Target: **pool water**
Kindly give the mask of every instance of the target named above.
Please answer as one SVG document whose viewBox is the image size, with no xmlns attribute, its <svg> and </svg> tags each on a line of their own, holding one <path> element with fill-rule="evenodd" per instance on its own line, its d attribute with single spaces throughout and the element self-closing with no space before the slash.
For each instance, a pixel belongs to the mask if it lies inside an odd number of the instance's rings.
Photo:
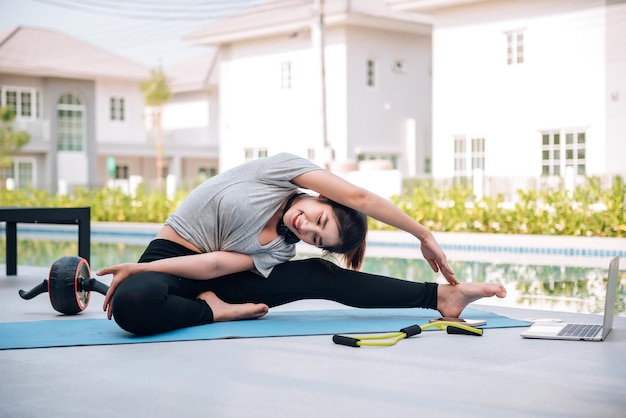
<svg viewBox="0 0 626 418">
<path fill-rule="evenodd" d="M 482 300 L 482 304 L 495 304 L 504 306 L 586 313 L 602 313 L 605 295 L 607 270 L 600 268 L 522 264 L 512 264 L 481 262 L 451 261 L 450 265 L 454 269 L 456 277 L 463 282 L 494 282 L 504 284 L 508 293 L 507 298 L 500 300 L 493 298 Z M 362 268 L 365 272 L 414 281 L 442 281 L 441 276 L 435 274 L 423 259 L 381 258 L 366 258 Z M 72 241 L 41 240 L 29 238 L 18 240 L 18 264 L 47 267 L 57 259 L 65 255 L 77 254 L 77 243 Z M 145 248 L 145 243 L 136 244 L 92 242 L 90 267 L 94 272 L 104 267 L 125 262 L 134 262 L 139 258 Z M 626 316 L 626 274 L 620 271 L 616 309 L 617 316 Z M 5 263 L 5 241 L 0 239 L 0 263 Z M 298 255 L 301 259 L 307 255 Z"/>
</svg>

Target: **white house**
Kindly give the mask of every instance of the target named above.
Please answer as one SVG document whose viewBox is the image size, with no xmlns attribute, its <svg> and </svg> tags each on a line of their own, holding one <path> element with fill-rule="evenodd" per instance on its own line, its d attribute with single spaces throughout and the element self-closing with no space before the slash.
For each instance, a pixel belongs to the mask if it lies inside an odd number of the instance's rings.
<svg viewBox="0 0 626 418">
<path fill-rule="evenodd" d="M 416 0 L 387 0 L 394 10 L 432 15 L 433 75 L 433 177 L 438 178 L 490 178 L 485 187 L 497 188 L 497 179 L 522 177 L 552 180 L 565 178 L 572 182 L 576 176 L 626 174 L 623 158 L 626 153 L 626 2 L 597 0 L 450 0 L 438 1 Z"/>
<path fill-rule="evenodd" d="M 13 159 L 13 166 L 6 175 L 14 179 L 17 187 L 30 186 L 52 190 L 83 186 L 87 187 L 104 185 L 108 175 L 115 176 L 120 169 L 109 157 L 126 154 L 131 149 L 137 150 L 146 157 L 155 153 L 145 150 L 146 138 L 142 120 L 143 98 L 139 90 L 139 83 L 150 76 L 146 68 L 116 55 L 53 30 L 24 27 L 19 27 L 0 34 L 0 105 L 13 107 L 16 112 L 15 129 L 27 131 L 31 137 L 30 141 Z M 107 172 L 107 159 L 112 166 Z"/>
<path fill-rule="evenodd" d="M 360 160 L 387 160 L 381 164 L 407 176 L 427 175 L 430 169 L 431 149 L 431 26 L 428 18 L 408 13 L 394 12 L 380 0 L 344 1 L 325 1 L 324 24 L 320 24 L 319 12 L 311 1 L 296 6 L 269 3 L 216 23 L 186 38 L 193 43 L 218 47 L 220 63 L 219 92 L 219 127 L 220 170 L 226 169 L 252 159 L 284 151 L 290 151 L 340 171 L 354 169 Z"/>
</svg>

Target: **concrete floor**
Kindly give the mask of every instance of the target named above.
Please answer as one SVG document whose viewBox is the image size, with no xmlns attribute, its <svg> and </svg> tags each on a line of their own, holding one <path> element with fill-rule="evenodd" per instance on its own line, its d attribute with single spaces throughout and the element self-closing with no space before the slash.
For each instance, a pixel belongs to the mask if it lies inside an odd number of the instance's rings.
<svg viewBox="0 0 626 418">
<path fill-rule="evenodd" d="M 481 338 L 448 335 L 442 332 L 433 332 L 384 348 L 350 348 L 333 344 L 329 336 L 244 339 L 0 351 L 0 417 L 134 417 L 316 417 L 417 417 L 623 417 L 626 406 L 626 317 L 618 317 L 606 342 L 570 342 L 521 339 L 520 333 L 524 328 L 488 329 Z M 47 269 L 19 266 L 19 276 L 4 276 L 4 266 L 0 264 L 0 322 L 52 319 L 56 316 L 45 294 L 26 302 L 18 297 L 18 288 L 28 289 L 46 278 Z M 488 310 L 517 319 L 555 317 L 565 320 L 600 320 L 595 316 L 478 305 L 477 309 Z M 336 309 L 339 305 L 322 301 L 307 301 L 287 305 L 277 309 Z M 74 318 L 103 318 L 101 295 L 94 294 L 87 310 Z"/>
</svg>

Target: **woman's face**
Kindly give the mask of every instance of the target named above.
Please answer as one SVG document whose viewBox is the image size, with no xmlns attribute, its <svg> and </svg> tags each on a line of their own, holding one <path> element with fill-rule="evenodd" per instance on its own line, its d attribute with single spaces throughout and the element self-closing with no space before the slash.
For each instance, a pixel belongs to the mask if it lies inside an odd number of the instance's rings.
<svg viewBox="0 0 626 418">
<path fill-rule="evenodd" d="M 287 212 L 283 215 L 283 222 L 298 238 L 307 243 L 319 247 L 331 247 L 340 244 L 339 229 L 335 214 L 331 206 L 318 198 L 311 196 L 305 196 L 296 200 Z"/>
</svg>

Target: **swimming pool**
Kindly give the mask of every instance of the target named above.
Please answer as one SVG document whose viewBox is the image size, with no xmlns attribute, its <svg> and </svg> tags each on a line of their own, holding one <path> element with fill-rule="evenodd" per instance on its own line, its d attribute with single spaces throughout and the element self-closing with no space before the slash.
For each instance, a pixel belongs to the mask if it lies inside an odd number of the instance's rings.
<svg viewBox="0 0 626 418">
<path fill-rule="evenodd" d="M 481 234 L 437 234 L 437 238 L 446 253 L 458 279 L 464 282 L 496 282 L 504 285 L 509 293 L 506 299 L 493 298 L 482 300 L 480 304 L 587 313 L 598 313 L 602 310 L 609 259 L 618 254 L 626 261 L 626 240 L 600 239 L 581 239 L 565 237 L 523 237 Z M 368 243 L 367 257 L 362 268 L 366 272 L 415 281 L 443 281 L 442 276 L 434 274 L 422 257 L 417 240 L 403 233 L 371 231 Z M 92 228 L 91 267 L 93 271 L 114 264 L 136 261 L 159 227 L 151 225 L 116 226 L 95 224 Z M 77 254 L 76 230 L 45 225 L 18 227 L 18 263 L 24 265 L 47 267 L 60 256 Z M 618 315 L 626 317 L 626 272 L 620 270 L 616 310 Z M 313 247 L 304 245 L 299 248 L 298 258 L 320 255 Z M 5 242 L 3 237 L 0 241 L 0 263 L 5 263 Z"/>
</svg>

